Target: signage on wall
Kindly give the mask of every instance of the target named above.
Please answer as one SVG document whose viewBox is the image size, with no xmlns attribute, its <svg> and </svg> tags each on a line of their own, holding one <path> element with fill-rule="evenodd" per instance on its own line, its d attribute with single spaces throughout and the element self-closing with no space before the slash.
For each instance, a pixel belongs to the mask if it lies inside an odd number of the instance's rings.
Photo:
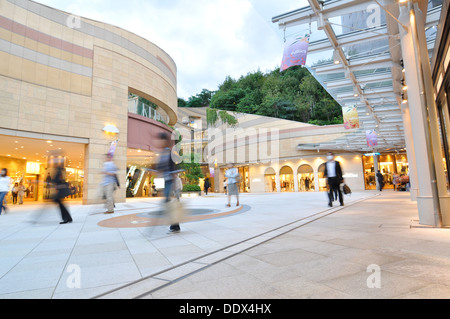
<svg viewBox="0 0 450 319">
<path fill-rule="evenodd" d="M 367 153 L 363 155 L 367 157 L 374 156 L 379 156 L 382 154 L 380 153 Z"/>
</svg>

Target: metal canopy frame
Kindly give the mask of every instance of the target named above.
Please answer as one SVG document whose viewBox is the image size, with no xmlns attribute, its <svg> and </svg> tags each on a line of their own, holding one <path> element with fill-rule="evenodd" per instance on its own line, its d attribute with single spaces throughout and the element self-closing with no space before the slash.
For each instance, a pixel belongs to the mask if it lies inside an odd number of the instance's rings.
<svg viewBox="0 0 450 319">
<path fill-rule="evenodd" d="M 326 150 L 346 150 L 358 152 L 404 151 L 406 146 L 401 108 L 402 98 L 404 94 L 402 57 L 399 32 L 401 27 L 395 17 L 399 16 L 398 2 L 391 0 L 365 1 L 361 0 L 330 0 L 326 1 L 308 0 L 310 5 L 272 18 L 272 22 L 278 24 L 281 29 L 310 26 L 315 23 L 318 32 L 324 32 L 325 37 L 310 43 L 309 54 L 322 58 L 319 62 L 306 65 L 312 74 L 341 106 L 356 104 L 360 120 L 360 129 L 349 130 L 347 135 L 326 143 L 298 145 L 297 150 L 321 149 Z M 340 18 L 361 12 L 377 7 L 384 21 L 375 27 L 365 27 L 340 24 L 333 21 Z M 429 5 L 427 14 L 426 29 L 435 28 L 439 22 L 442 5 Z M 366 130 L 376 130 L 378 134 L 378 146 L 374 149 L 367 147 Z M 368 54 L 364 52 L 352 56 L 350 52 L 353 46 L 366 46 L 369 50 Z M 428 49 L 431 57 L 433 52 L 436 33 L 430 32 L 428 39 Z M 375 46 L 382 43 L 384 47 Z M 344 28 L 351 31 L 343 32 Z M 355 24 L 361 23 L 355 20 Z M 340 28 L 340 32 L 334 32 Z"/>
</svg>

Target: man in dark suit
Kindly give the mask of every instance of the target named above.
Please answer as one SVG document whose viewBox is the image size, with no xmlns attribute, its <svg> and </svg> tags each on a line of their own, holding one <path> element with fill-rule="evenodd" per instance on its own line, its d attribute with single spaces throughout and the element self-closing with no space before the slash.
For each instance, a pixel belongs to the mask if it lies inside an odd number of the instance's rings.
<svg viewBox="0 0 450 319">
<path fill-rule="evenodd" d="M 336 190 L 338 193 L 340 204 L 342 206 L 344 206 L 343 195 L 339 185 L 343 182 L 343 175 L 341 166 L 339 162 L 334 160 L 334 155 L 332 152 L 328 152 L 327 157 L 328 161 L 326 162 L 325 169 L 324 177 L 326 177 L 328 182 L 329 190 L 328 197 L 329 195 L 329 201 L 328 206 L 332 208 L 333 195 Z"/>
</svg>

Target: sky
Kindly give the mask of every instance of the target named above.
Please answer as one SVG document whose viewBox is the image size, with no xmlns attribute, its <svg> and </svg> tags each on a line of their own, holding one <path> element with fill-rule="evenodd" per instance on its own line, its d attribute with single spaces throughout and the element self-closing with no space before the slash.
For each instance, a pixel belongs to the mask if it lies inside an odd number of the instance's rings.
<svg viewBox="0 0 450 319">
<path fill-rule="evenodd" d="M 215 91 L 228 75 L 236 80 L 243 75 L 259 70 L 265 72 L 273 70 L 280 65 L 284 47 L 284 30 L 279 30 L 278 25 L 271 22 L 272 17 L 309 5 L 306 0 L 139 0 L 37 0 L 37 2 L 84 17 L 111 24 L 132 32 L 152 42 L 171 56 L 177 65 L 178 79 L 178 97 L 185 99 L 198 94 L 204 89 Z"/>
</svg>

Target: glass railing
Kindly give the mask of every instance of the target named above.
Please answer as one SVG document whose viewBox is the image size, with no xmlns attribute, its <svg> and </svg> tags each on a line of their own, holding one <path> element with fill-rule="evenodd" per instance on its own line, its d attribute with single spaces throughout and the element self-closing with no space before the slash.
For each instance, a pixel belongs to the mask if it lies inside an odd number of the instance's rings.
<svg viewBox="0 0 450 319">
<path fill-rule="evenodd" d="M 140 102 L 138 97 L 129 99 L 128 104 L 128 112 L 146 117 L 147 118 L 151 119 L 168 124 L 169 122 L 169 117 L 166 115 L 158 111 L 158 109 L 141 101 Z"/>
</svg>

